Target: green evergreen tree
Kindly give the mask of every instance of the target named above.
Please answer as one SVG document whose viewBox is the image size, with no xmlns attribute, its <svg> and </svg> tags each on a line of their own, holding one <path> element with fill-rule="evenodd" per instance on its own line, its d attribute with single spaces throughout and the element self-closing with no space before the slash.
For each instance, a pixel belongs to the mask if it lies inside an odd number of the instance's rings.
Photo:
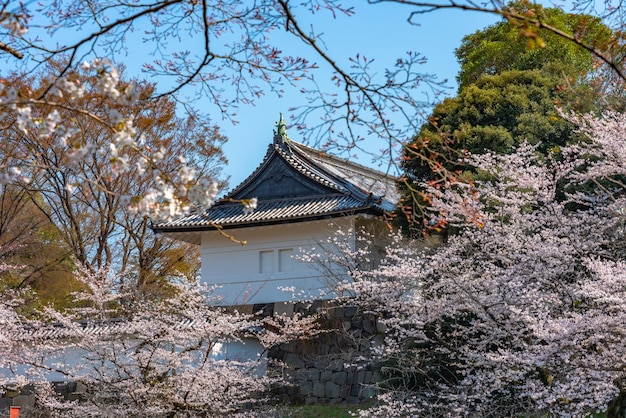
<svg viewBox="0 0 626 418">
<path fill-rule="evenodd" d="M 603 87 L 596 60 L 590 52 L 556 35 L 512 21 L 504 21 L 465 37 L 456 53 L 462 68 L 458 74 L 459 90 L 456 97 L 446 99 L 436 106 L 428 120 L 405 148 L 402 165 L 404 173 L 400 186 L 405 196 L 405 210 L 411 221 L 421 230 L 424 209 L 428 204 L 428 196 L 423 195 L 420 183 L 444 181 L 472 181 L 478 174 L 465 166 L 462 160 L 468 153 L 478 154 L 486 152 L 509 153 L 521 142 L 536 144 L 541 155 L 558 154 L 561 146 L 578 140 L 573 124 L 561 117 L 559 111 L 594 112 L 609 106 L 605 96 L 600 93 Z M 573 15 L 554 8 L 545 8 L 522 1 L 510 5 L 519 12 L 531 13 L 562 31 L 590 41 L 609 43 L 613 37 L 612 32 L 597 19 L 586 15 Z"/>
<path fill-rule="evenodd" d="M 461 45 L 455 52 L 461 68 L 457 78 L 459 85 L 459 91 L 476 82 L 484 75 L 494 75 L 513 70 L 539 70 L 544 75 L 552 77 L 570 85 L 580 86 L 589 83 L 597 64 L 595 57 L 578 45 L 544 29 L 530 27 L 527 23 L 511 20 L 499 22 L 465 37 Z M 544 8 L 540 5 L 524 1 L 518 1 L 510 4 L 510 8 L 521 14 L 532 16 L 559 30 L 572 35 L 583 43 L 591 45 L 601 45 L 607 48 L 615 39 L 614 33 L 599 18 L 584 14 L 567 13 L 557 8 Z"/>
</svg>

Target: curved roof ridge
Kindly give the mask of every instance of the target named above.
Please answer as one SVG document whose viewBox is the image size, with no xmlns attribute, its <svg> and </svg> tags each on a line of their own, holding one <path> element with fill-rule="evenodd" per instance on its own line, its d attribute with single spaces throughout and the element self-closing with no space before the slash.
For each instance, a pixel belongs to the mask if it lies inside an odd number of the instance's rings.
<svg viewBox="0 0 626 418">
<path fill-rule="evenodd" d="M 336 177 L 320 169 L 322 168 L 310 162 L 312 161 L 302 160 L 301 155 L 294 154 L 293 149 L 291 148 L 292 140 L 275 146 L 278 153 L 283 157 L 286 162 L 301 174 L 332 189 L 342 192 L 349 191 L 342 182 L 338 183 Z"/>
<path fill-rule="evenodd" d="M 341 165 L 366 173 L 377 176 L 382 176 L 388 178 L 395 179 L 395 177 L 386 173 L 356 162 L 347 158 L 343 158 L 333 154 L 313 148 L 301 143 L 292 140 L 291 143 L 295 144 L 299 150 L 306 154 L 310 154 L 314 156 L 313 158 L 319 158 L 320 160 L 333 161 Z"/>
<path fill-rule="evenodd" d="M 246 185 L 252 182 L 262 171 L 263 167 L 267 165 L 271 159 L 275 147 L 273 143 L 268 145 L 268 148 L 265 155 L 261 162 L 253 172 L 242 181 L 235 187 L 230 190 L 223 198 L 223 200 L 235 194 L 240 190 L 244 189 Z"/>
<path fill-rule="evenodd" d="M 397 191 L 395 185 L 395 177 L 358 163 L 307 146 L 294 140 L 288 139 L 281 135 L 276 135 L 273 142 L 269 144 L 267 151 L 262 161 L 252 173 L 224 196 L 226 198 L 235 195 L 242 190 L 261 174 L 264 168 L 271 160 L 273 155 L 277 154 L 287 163 L 303 175 L 330 188 L 343 192 L 355 192 L 363 197 L 371 193 L 377 197 L 385 197 L 393 203 L 398 201 Z M 369 181 L 364 183 L 354 176 L 350 176 L 348 171 L 358 176 L 365 176 Z"/>
<path fill-rule="evenodd" d="M 303 144 L 291 141 L 297 151 L 318 164 L 317 167 L 324 170 L 335 178 L 339 178 L 350 187 L 360 189 L 360 193 L 371 194 L 378 198 L 384 198 L 394 204 L 398 202 L 400 197 L 396 185 L 397 178 L 383 172 L 352 161 L 307 146 Z"/>
</svg>

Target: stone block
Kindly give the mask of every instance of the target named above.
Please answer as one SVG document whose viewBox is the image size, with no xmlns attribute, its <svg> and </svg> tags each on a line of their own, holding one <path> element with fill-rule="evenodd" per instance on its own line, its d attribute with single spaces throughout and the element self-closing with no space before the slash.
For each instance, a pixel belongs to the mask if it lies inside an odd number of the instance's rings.
<svg viewBox="0 0 626 418">
<path fill-rule="evenodd" d="M 284 392 L 289 396 L 294 396 L 298 394 L 298 392 L 299 388 L 293 385 L 286 385 L 284 388 Z M 312 383 L 311 386 L 312 388 Z"/>
<path fill-rule="evenodd" d="M 309 310 L 311 312 L 322 313 L 320 312 L 325 310 L 325 308 L 324 301 L 320 300 L 315 300 L 310 303 Z"/>
<path fill-rule="evenodd" d="M 325 397 L 330 398 L 339 398 L 339 396 L 340 386 L 336 384 L 331 381 L 329 381 L 325 383 Z"/>
<path fill-rule="evenodd" d="M 328 363 L 327 361 L 322 360 L 318 359 L 313 362 L 313 366 L 317 369 L 321 370 L 325 369 Z"/>
<path fill-rule="evenodd" d="M 384 345 L 384 339 L 382 335 L 376 335 L 371 341 L 371 343 L 370 343 L 372 347 L 375 346 L 380 346 Z"/>
<path fill-rule="evenodd" d="M 77 385 L 76 381 L 71 381 L 67 383 L 67 388 L 68 392 L 75 392 L 76 390 Z"/>
<path fill-rule="evenodd" d="M 320 373 L 319 369 L 311 368 L 306 370 L 306 373 L 303 374 L 303 378 L 308 380 L 315 381 L 320 381 Z"/>
<path fill-rule="evenodd" d="M 377 391 L 375 387 L 371 385 L 362 385 L 360 389 L 359 397 L 362 399 L 368 399 L 372 398 L 376 395 Z"/>
<path fill-rule="evenodd" d="M 66 399 L 69 393 L 68 387 L 66 383 L 60 382 L 56 382 L 58 383 L 54 383 L 53 388 L 54 386 L 54 392 L 56 393 L 63 398 Z"/>
<path fill-rule="evenodd" d="M 299 355 L 292 352 L 287 352 L 289 353 L 286 353 L 283 360 L 289 368 L 303 368 L 305 365 L 303 361 Z"/>
<path fill-rule="evenodd" d="M 318 403 L 318 398 L 316 397 L 309 397 L 305 399 L 305 405 L 314 405 Z"/>
<path fill-rule="evenodd" d="M 273 347 L 268 353 L 268 357 L 272 360 L 276 360 L 283 361 L 284 357 L 285 356 L 287 352 L 281 348 L 279 348 Z M 281 347 L 285 345 L 284 343 Z"/>
<path fill-rule="evenodd" d="M 375 329 L 374 326 L 373 322 L 370 320 L 364 320 L 362 323 L 362 327 L 363 331 L 369 334 L 374 334 Z"/>
<path fill-rule="evenodd" d="M 339 357 L 345 365 L 345 363 L 350 363 L 353 359 L 353 354 L 351 353 L 341 353 Z"/>
<path fill-rule="evenodd" d="M 281 345 L 281 349 L 285 351 L 285 352 L 294 353 L 298 351 L 297 342 L 295 341 L 290 341 L 289 343 Z"/>
<path fill-rule="evenodd" d="M 363 334 L 363 331 L 360 329 L 355 329 L 350 332 L 351 337 L 354 339 L 358 339 L 362 338 Z"/>
<path fill-rule="evenodd" d="M 322 382 L 326 382 L 332 380 L 333 372 L 329 370 L 325 370 L 321 372 L 320 377 L 320 381 Z"/>
<path fill-rule="evenodd" d="M 310 397 L 313 393 L 313 389 L 314 383 L 311 381 L 305 381 L 304 383 L 303 381 L 299 387 L 299 390 L 300 394 L 306 397 Z"/>
<path fill-rule="evenodd" d="M 329 363 L 329 367 L 328 368 L 332 371 L 336 372 L 337 371 L 343 371 L 345 362 L 344 361 L 339 359 L 340 360 L 333 360 Z"/>
<path fill-rule="evenodd" d="M 294 304 L 294 312 L 304 314 L 312 312 L 311 309 L 311 304 L 307 302 L 298 302 Z"/>
<path fill-rule="evenodd" d="M 382 381 L 382 377 L 380 373 L 381 372 L 375 371 L 372 374 L 371 383 L 378 383 Z"/>
<path fill-rule="evenodd" d="M 287 379 L 291 381 L 295 379 L 296 380 L 298 380 L 300 375 L 300 370 L 302 369 L 297 369 L 289 367 L 284 367 L 281 371 L 283 378 Z"/>
<path fill-rule="evenodd" d="M 274 395 L 274 399 L 277 404 L 290 404 L 297 405 L 296 398 L 285 394 Z M 246 410 L 251 410 L 253 407 L 252 403 L 245 403 L 243 409 Z"/>
<path fill-rule="evenodd" d="M 344 317 L 349 318 L 351 318 L 355 316 L 358 312 L 358 308 L 356 307 L 344 307 Z"/>
<path fill-rule="evenodd" d="M 339 397 L 343 400 L 347 400 L 350 397 L 351 393 L 351 385 L 349 384 L 343 384 L 345 385 L 340 385 Z"/>
<path fill-rule="evenodd" d="M 30 384 L 23 386 L 20 391 L 20 394 L 23 395 L 28 395 L 35 394 L 36 392 L 36 390 L 34 386 Z"/>
<path fill-rule="evenodd" d="M 332 382 L 339 385 L 343 385 L 346 384 L 347 380 L 347 374 L 346 372 L 338 371 L 333 374 L 332 378 Z"/>
<path fill-rule="evenodd" d="M 361 383 L 368 384 L 372 383 L 372 377 L 373 373 L 370 371 L 365 371 L 364 374 L 363 382 Z"/>
<path fill-rule="evenodd" d="M 314 382 L 313 385 L 313 390 L 312 395 L 315 397 L 324 397 L 325 393 L 325 384 L 321 382 Z"/>
<path fill-rule="evenodd" d="M 67 399 L 70 401 L 78 401 L 83 399 L 85 394 L 84 392 L 70 392 Z"/>
<path fill-rule="evenodd" d="M 359 370 L 356 374 L 356 382 L 359 384 L 363 384 L 365 379 L 365 371 L 363 370 Z"/>
<path fill-rule="evenodd" d="M 12 399 L 12 406 L 29 407 L 34 407 L 36 398 L 34 394 L 29 394 L 31 395 L 21 395 L 17 396 Z"/>
<path fill-rule="evenodd" d="M 383 323 L 380 321 L 376 321 L 376 327 L 377 333 L 382 334 L 386 333 L 387 329 L 387 326 Z"/>
</svg>

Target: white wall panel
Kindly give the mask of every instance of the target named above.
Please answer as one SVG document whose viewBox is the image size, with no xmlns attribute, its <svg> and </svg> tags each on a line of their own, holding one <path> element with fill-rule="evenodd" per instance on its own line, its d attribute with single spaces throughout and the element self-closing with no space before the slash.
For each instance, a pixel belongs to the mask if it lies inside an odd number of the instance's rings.
<svg viewBox="0 0 626 418">
<path fill-rule="evenodd" d="M 336 220 L 306 222 L 230 230 L 235 238 L 247 241 L 246 245 L 235 244 L 215 231 L 203 232 L 201 249 L 202 265 L 202 281 L 210 285 L 220 286 L 217 292 L 223 298 L 222 305 L 264 303 L 299 300 L 297 299 L 329 297 L 325 279 L 313 265 L 299 261 L 296 256 L 302 251 L 314 251 L 320 247 L 319 243 L 324 242 L 333 235 L 338 228 L 349 228 L 354 222 L 354 218 L 349 217 Z M 287 292 L 279 288 L 288 288 L 294 292 Z"/>
</svg>

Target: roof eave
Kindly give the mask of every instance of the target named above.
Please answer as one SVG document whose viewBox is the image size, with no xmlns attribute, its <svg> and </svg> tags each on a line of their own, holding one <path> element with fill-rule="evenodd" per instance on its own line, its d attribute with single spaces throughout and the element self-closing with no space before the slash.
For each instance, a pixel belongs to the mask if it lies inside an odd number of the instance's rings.
<svg viewBox="0 0 626 418">
<path fill-rule="evenodd" d="M 271 225 L 278 225 L 288 223 L 313 221 L 327 219 L 342 217 L 353 216 L 363 214 L 369 214 L 377 216 L 381 216 L 386 212 L 381 208 L 370 206 L 365 206 L 360 208 L 356 208 L 352 210 L 346 211 L 345 210 L 332 212 L 311 216 L 299 216 L 279 218 L 270 220 L 263 220 L 213 225 L 201 225 L 195 226 L 162 228 L 154 227 L 152 228 L 155 233 L 160 233 L 165 234 L 170 233 L 193 232 L 199 232 L 221 230 L 235 229 Z"/>
</svg>

